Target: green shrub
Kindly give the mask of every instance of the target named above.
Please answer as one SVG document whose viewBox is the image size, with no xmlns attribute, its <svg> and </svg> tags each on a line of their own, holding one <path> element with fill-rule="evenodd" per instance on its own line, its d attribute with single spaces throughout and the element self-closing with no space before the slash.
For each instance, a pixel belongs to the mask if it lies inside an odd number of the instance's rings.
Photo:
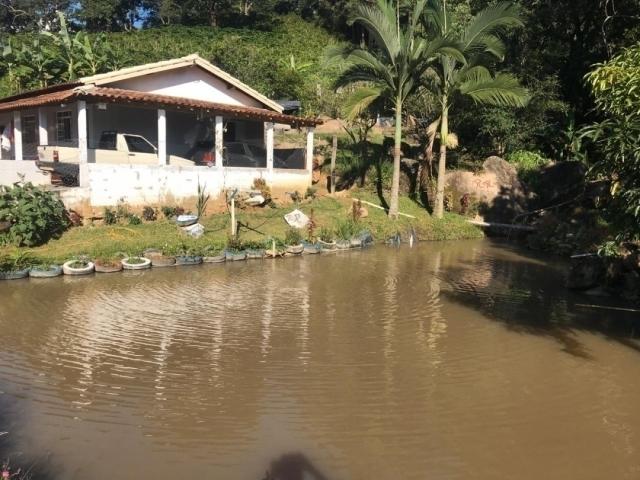
<svg viewBox="0 0 640 480">
<path fill-rule="evenodd" d="M 297 229 L 292 227 L 287 230 L 287 231 L 285 235 L 285 244 L 288 245 L 297 245 L 301 243 L 303 239 L 301 232 Z"/>
<path fill-rule="evenodd" d="M 140 225 L 142 222 L 141 218 L 137 215 L 133 214 L 129 214 L 128 217 L 129 225 Z"/>
<path fill-rule="evenodd" d="M 358 225 L 353 219 L 349 218 L 350 219 L 343 220 L 339 222 L 336 227 L 336 234 L 339 239 L 344 240 L 348 240 L 352 238 L 356 234 L 358 230 Z"/>
<path fill-rule="evenodd" d="M 0 186 L 0 222 L 9 222 L 11 225 L 7 234 L 9 241 L 20 246 L 34 246 L 46 243 L 49 239 L 61 235 L 68 227 L 70 222 L 64 205 L 53 193 L 46 191 L 29 183 L 24 184 L 18 183 L 11 186 Z"/>
<path fill-rule="evenodd" d="M 114 210 L 109 207 L 105 207 L 103 211 L 103 215 L 104 223 L 107 225 L 113 225 L 117 223 L 118 219 L 117 214 Z"/>
<path fill-rule="evenodd" d="M 508 162 L 514 165 L 519 172 L 528 172 L 538 170 L 550 161 L 538 153 L 524 150 L 520 150 L 509 154 L 507 157 Z"/>
</svg>

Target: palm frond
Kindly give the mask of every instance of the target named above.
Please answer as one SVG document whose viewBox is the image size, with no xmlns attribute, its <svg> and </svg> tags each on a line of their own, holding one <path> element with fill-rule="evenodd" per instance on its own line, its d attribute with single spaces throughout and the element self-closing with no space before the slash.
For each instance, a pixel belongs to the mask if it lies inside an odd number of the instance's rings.
<svg viewBox="0 0 640 480">
<path fill-rule="evenodd" d="M 509 2 L 501 2 L 485 8 L 475 16 L 465 30 L 462 37 L 465 48 L 475 49 L 483 46 L 483 42 L 487 41 L 491 43 L 490 37 L 495 37 L 509 28 L 519 27 L 523 25 L 519 8 L 516 4 Z M 495 42 L 491 46 L 495 47 Z"/>
<path fill-rule="evenodd" d="M 347 119 L 354 120 L 360 116 L 382 97 L 384 89 L 376 85 L 371 85 L 369 86 L 364 86 L 359 88 L 348 97 L 344 105 Z"/>
<path fill-rule="evenodd" d="M 377 6 L 362 5 L 358 6 L 355 16 L 351 19 L 351 23 L 358 23 L 362 24 L 376 43 L 386 54 L 393 64 L 401 50 L 401 41 L 398 35 L 394 10 L 390 2 L 386 0 L 378 0 Z"/>
<path fill-rule="evenodd" d="M 499 74 L 494 78 L 487 79 L 485 75 L 479 70 L 475 70 L 460 86 L 460 92 L 472 98 L 476 103 L 488 105 L 502 106 L 523 107 L 529 102 L 529 93 L 519 82 L 516 78 L 508 74 Z"/>
</svg>

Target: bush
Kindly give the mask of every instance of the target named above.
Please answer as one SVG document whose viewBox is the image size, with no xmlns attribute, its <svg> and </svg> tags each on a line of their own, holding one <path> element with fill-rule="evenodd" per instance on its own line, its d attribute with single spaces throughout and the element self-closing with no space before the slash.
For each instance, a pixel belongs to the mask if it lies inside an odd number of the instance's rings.
<svg viewBox="0 0 640 480">
<path fill-rule="evenodd" d="M 142 222 L 141 218 L 137 215 L 133 214 L 129 214 L 128 217 L 129 225 L 140 225 Z"/>
<path fill-rule="evenodd" d="M 157 218 L 157 214 L 156 210 L 152 207 L 146 205 L 143 209 L 142 214 L 142 218 L 146 221 L 155 221 Z"/>
<path fill-rule="evenodd" d="M 303 239 L 301 232 L 297 229 L 296 229 L 292 227 L 287 230 L 287 231 L 285 235 L 285 244 L 288 245 L 297 245 L 301 243 Z"/>
<path fill-rule="evenodd" d="M 336 227 L 336 234 L 339 239 L 344 240 L 350 240 L 357 232 L 358 226 L 354 220 L 350 218 L 350 219 L 340 221 Z"/>
<path fill-rule="evenodd" d="M 52 193 L 44 190 L 29 183 L 23 184 L 18 183 L 11 186 L 0 187 L 0 222 L 9 222 L 11 225 L 7 234 L 9 241 L 20 246 L 35 246 L 45 243 L 50 239 L 60 235 L 69 227 L 69 218 L 63 203 Z"/>
<path fill-rule="evenodd" d="M 103 215 L 104 223 L 107 225 L 113 225 L 117 223 L 118 219 L 117 213 L 112 209 L 109 207 L 105 207 L 103 211 Z"/>
<path fill-rule="evenodd" d="M 538 170 L 550 161 L 538 153 L 524 150 L 512 152 L 507 157 L 508 162 L 514 165 L 519 172 L 530 172 L 536 170 Z"/>
</svg>

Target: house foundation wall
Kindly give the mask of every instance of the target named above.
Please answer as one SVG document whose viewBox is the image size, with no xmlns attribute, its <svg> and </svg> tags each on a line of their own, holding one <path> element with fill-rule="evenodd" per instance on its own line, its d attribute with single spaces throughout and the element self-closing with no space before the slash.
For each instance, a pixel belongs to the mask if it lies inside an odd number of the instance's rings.
<svg viewBox="0 0 640 480">
<path fill-rule="evenodd" d="M 50 185 L 51 181 L 49 176 L 37 168 L 35 162 L 31 161 L 26 161 L 0 160 L 0 185 L 11 185 L 16 182 L 22 181 L 26 182 L 30 182 L 35 185 Z"/>
<path fill-rule="evenodd" d="M 237 168 L 160 166 L 150 165 L 110 165 L 88 164 L 88 172 L 89 180 L 86 188 L 69 189 L 75 193 L 61 197 L 68 208 L 76 208 L 81 206 L 100 207 L 116 205 L 121 200 L 132 206 L 157 205 L 168 204 L 197 197 L 198 183 L 206 188 L 206 193 L 215 199 L 226 190 L 237 188 L 241 190 L 250 190 L 255 179 L 263 178 L 273 190 L 284 191 L 300 191 L 302 194 L 311 183 L 311 178 L 307 170 L 288 170 L 270 171 L 266 169 Z"/>
</svg>

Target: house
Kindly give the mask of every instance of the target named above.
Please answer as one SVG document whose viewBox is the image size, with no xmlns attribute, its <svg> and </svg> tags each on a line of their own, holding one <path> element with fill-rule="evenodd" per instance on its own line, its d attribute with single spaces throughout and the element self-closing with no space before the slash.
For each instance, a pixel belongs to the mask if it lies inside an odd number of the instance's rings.
<svg viewBox="0 0 640 480">
<path fill-rule="evenodd" d="M 175 59 L 131 67 L 5 98 L 0 100 L 0 184 L 10 184 L 22 178 L 43 185 L 51 184 L 51 178 L 63 178 L 70 188 L 60 189 L 64 203 L 82 203 L 95 207 L 111 205 L 122 199 L 132 205 L 154 204 L 195 197 L 198 183 L 205 184 L 212 197 L 232 188 L 250 188 L 255 179 L 262 178 L 275 190 L 304 191 L 312 182 L 313 137 L 314 127 L 320 122 L 283 113 L 283 107 L 195 54 Z M 274 143 L 275 124 L 287 125 L 305 132 L 298 145 L 289 143 L 280 148 Z"/>
</svg>

